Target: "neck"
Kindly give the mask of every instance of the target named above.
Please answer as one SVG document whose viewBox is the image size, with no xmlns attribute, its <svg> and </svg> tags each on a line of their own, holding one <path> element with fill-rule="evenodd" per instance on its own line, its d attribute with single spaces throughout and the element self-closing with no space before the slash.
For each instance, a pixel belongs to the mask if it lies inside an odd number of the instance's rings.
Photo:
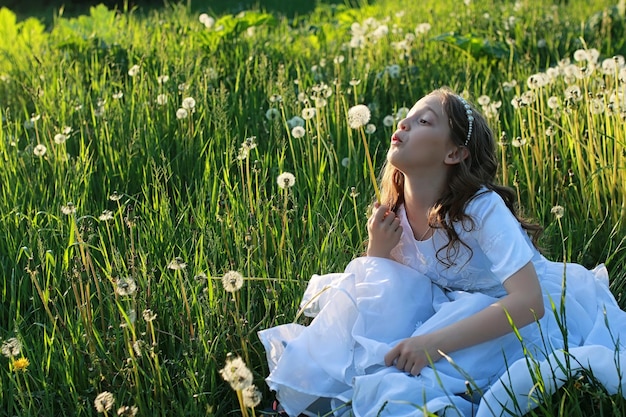
<svg viewBox="0 0 626 417">
<path fill-rule="evenodd" d="M 404 187 L 404 203 L 408 211 L 428 212 L 435 204 L 440 197 L 445 187 L 445 176 L 427 176 L 416 178 L 405 176 Z"/>
</svg>

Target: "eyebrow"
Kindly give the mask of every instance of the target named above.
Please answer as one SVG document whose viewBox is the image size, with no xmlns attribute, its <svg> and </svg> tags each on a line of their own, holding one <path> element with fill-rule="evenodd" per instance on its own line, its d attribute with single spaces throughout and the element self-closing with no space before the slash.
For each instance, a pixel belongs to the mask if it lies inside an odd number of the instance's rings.
<svg viewBox="0 0 626 417">
<path fill-rule="evenodd" d="M 439 115 L 433 108 L 427 105 L 426 105 L 422 108 L 421 112 L 429 111 L 434 114 L 434 115 L 438 120 L 440 116 Z"/>
</svg>

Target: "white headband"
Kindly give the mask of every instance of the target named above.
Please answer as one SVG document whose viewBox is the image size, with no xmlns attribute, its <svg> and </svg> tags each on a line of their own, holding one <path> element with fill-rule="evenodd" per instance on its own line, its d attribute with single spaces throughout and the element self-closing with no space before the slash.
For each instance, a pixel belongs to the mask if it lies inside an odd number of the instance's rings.
<svg viewBox="0 0 626 417">
<path fill-rule="evenodd" d="M 473 123 L 474 119 L 473 112 L 470 105 L 469 104 L 464 98 L 457 94 L 457 98 L 460 100 L 464 107 L 468 119 L 468 123 L 469 125 L 466 139 L 464 143 L 464 146 L 468 147 L 467 146 L 470 140 L 473 129 Z"/>
</svg>

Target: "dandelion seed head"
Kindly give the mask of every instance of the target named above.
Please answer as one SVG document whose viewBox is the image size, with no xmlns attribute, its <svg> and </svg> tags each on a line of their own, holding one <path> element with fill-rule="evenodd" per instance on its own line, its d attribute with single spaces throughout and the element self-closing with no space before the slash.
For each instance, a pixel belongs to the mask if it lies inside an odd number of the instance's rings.
<svg viewBox="0 0 626 417">
<path fill-rule="evenodd" d="M 316 109 L 313 107 L 303 108 L 301 115 L 304 120 L 309 120 L 316 116 Z"/>
<path fill-rule="evenodd" d="M 170 78 L 168 75 L 160 75 L 157 77 L 157 81 L 159 85 L 160 85 L 164 84 L 168 82 Z"/>
<path fill-rule="evenodd" d="M 243 277 L 239 272 L 235 271 L 229 271 L 223 275 L 222 280 L 222 284 L 224 288 L 227 292 L 233 293 L 241 289 L 244 281 Z"/>
<path fill-rule="evenodd" d="M 365 132 L 368 134 L 372 134 L 376 132 L 376 125 L 370 123 L 365 126 Z"/>
<path fill-rule="evenodd" d="M 122 98 L 123 96 L 123 92 L 121 91 L 119 91 L 112 94 L 112 98 L 118 100 Z"/>
<path fill-rule="evenodd" d="M 350 108 L 348 111 L 348 123 L 349 127 L 353 129 L 357 129 L 364 126 L 369 122 L 371 115 L 370 109 L 365 105 L 360 104 Z"/>
<path fill-rule="evenodd" d="M 172 260 L 171 260 L 167 266 L 168 269 L 175 270 L 180 270 L 185 269 L 187 265 L 183 260 L 182 258 L 178 257 L 177 257 Z"/>
<path fill-rule="evenodd" d="M 123 406 L 119 408 L 118 407 L 117 414 L 119 416 L 128 416 L 133 417 L 137 415 L 138 411 L 138 407 L 134 406 Z"/>
<path fill-rule="evenodd" d="M 278 103 L 282 102 L 283 99 L 281 95 L 277 94 L 272 94 L 269 99 L 270 102 L 273 103 Z"/>
<path fill-rule="evenodd" d="M 179 108 L 176 112 L 176 116 L 179 120 L 187 118 L 189 114 L 187 109 L 183 108 Z"/>
<path fill-rule="evenodd" d="M 234 358 L 227 358 L 226 364 L 224 368 L 219 371 L 224 380 L 230 384 L 233 390 L 237 391 L 241 391 L 253 384 L 253 375 L 244 362 L 239 356 Z"/>
<path fill-rule="evenodd" d="M 116 202 L 120 200 L 123 196 L 122 194 L 118 194 L 118 193 L 119 192 L 115 191 L 110 195 L 109 196 L 109 200 L 112 201 Z"/>
<path fill-rule="evenodd" d="M 564 215 L 564 207 L 559 205 L 557 205 L 551 208 L 551 213 L 554 214 L 555 218 L 557 219 L 561 219 Z"/>
<path fill-rule="evenodd" d="M 559 108 L 560 106 L 560 102 L 559 98 L 555 96 L 552 96 L 548 98 L 547 104 L 550 109 L 554 110 Z"/>
<path fill-rule="evenodd" d="M 113 212 L 110 210 L 102 210 L 104 211 L 100 214 L 99 219 L 101 221 L 108 221 L 113 219 Z"/>
<path fill-rule="evenodd" d="M 28 367 L 30 363 L 28 359 L 24 357 L 22 357 L 17 359 L 12 362 L 13 367 L 16 372 L 19 371 L 25 372 Z"/>
<path fill-rule="evenodd" d="M 146 309 L 142 311 L 142 316 L 145 322 L 151 322 L 155 320 L 157 316 L 157 314 L 150 309 Z"/>
<path fill-rule="evenodd" d="M 196 103 L 195 99 L 192 97 L 187 97 L 182 100 L 182 108 L 188 110 L 188 111 L 192 111 L 195 107 Z"/>
<path fill-rule="evenodd" d="M 137 285 L 135 281 L 132 277 L 123 277 L 116 280 L 115 286 L 115 290 L 118 295 L 123 296 L 129 296 L 134 294 L 137 290 Z"/>
<path fill-rule="evenodd" d="M 262 394 L 254 384 L 253 384 L 243 389 L 242 393 L 244 406 L 248 408 L 254 408 L 259 405 L 262 399 Z"/>
<path fill-rule="evenodd" d="M 482 106 L 487 106 L 490 102 L 491 101 L 489 96 L 485 95 L 481 95 L 481 96 L 477 98 L 477 103 Z"/>
<path fill-rule="evenodd" d="M 96 396 L 94 403 L 95 408 L 97 412 L 102 413 L 110 411 L 114 404 L 115 403 L 115 399 L 112 393 L 108 392 L 109 391 L 104 391 Z"/>
<path fill-rule="evenodd" d="M 431 24 L 429 23 L 421 23 L 417 25 L 414 31 L 417 36 L 428 33 L 429 32 L 431 28 Z"/>
<path fill-rule="evenodd" d="M 280 117 L 280 113 L 278 109 L 272 107 L 267 110 L 265 115 L 267 120 L 268 120 L 272 121 L 277 119 Z"/>
<path fill-rule="evenodd" d="M 33 154 L 38 157 L 42 157 L 46 154 L 47 150 L 47 148 L 46 146 L 42 144 L 39 144 L 35 146 L 33 150 Z"/>
<path fill-rule="evenodd" d="M 282 172 L 277 178 L 277 183 L 280 188 L 284 189 L 289 188 L 295 185 L 295 177 L 292 173 L 286 172 Z"/>
<path fill-rule="evenodd" d="M 305 122 L 303 118 L 299 116 L 295 116 L 290 119 L 287 122 L 288 127 L 293 129 L 293 128 L 298 126 L 303 127 L 305 126 Z"/>
<path fill-rule="evenodd" d="M 390 115 L 388 115 L 383 118 L 383 125 L 386 127 L 393 127 L 395 120 L 394 116 Z"/>
<path fill-rule="evenodd" d="M 359 196 L 359 194 L 356 190 L 356 187 L 351 187 L 350 197 L 355 198 Z"/>
<path fill-rule="evenodd" d="M 397 110 L 395 117 L 396 120 L 401 120 L 407 117 L 407 116 L 409 112 L 409 108 L 405 107 L 402 107 Z"/>
<path fill-rule="evenodd" d="M 527 140 L 525 138 L 517 137 L 511 141 L 511 144 L 515 147 L 519 148 L 523 146 L 527 143 Z"/>
<path fill-rule="evenodd" d="M 215 24 L 215 18 L 212 17 L 205 13 L 201 13 L 198 17 L 198 19 L 207 29 L 211 29 Z"/>
<path fill-rule="evenodd" d="M 56 144 L 61 144 L 65 143 L 68 137 L 65 134 L 61 133 L 57 133 L 54 137 L 53 139 Z"/>
<path fill-rule="evenodd" d="M 158 105 L 162 106 L 168 103 L 168 96 L 165 94 L 160 94 L 158 95 L 157 96 L 156 101 Z"/>
<path fill-rule="evenodd" d="M 1 349 L 3 355 L 8 358 L 12 358 L 19 355 L 21 353 L 22 345 L 20 341 L 16 338 L 13 337 L 3 341 Z"/>
<path fill-rule="evenodd" d="M 128 71 L 128 75 L 131 77 L 134 77 L 138 75 L 140 71 L 140 66 L 136 64 L 132 66 L 131 66 Z"/>
<path fill-rule="evenodd" d="M 67 202 L 67 204 L 62 206 L 61 209 L 62 213 L 65 215 L 71 215 L 75 213 L 76 211 L 76 207 L 73 202 Z"/>
<path fill-rule="evenodd" d="M 291 133 L 294 138 L 300 138 L 304 137 L 305 133 L 305 129 L 301 126 L 296 126 L 292 128 Z"/>
</svg>

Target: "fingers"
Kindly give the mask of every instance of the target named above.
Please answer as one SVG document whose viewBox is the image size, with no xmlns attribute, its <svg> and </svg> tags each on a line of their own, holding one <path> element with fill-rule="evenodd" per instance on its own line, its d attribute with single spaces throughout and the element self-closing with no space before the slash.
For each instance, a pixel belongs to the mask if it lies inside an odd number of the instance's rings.
<svg viewBox="0 0 626 417">
<path fill-rule="evenodd" d="M 397 346 L 393 348 L 385 355 L 384 359 L 385 363 L 386 366 L 392 366 L 394 362 L 398 356 L 398 346 Z"/>
</svg>

